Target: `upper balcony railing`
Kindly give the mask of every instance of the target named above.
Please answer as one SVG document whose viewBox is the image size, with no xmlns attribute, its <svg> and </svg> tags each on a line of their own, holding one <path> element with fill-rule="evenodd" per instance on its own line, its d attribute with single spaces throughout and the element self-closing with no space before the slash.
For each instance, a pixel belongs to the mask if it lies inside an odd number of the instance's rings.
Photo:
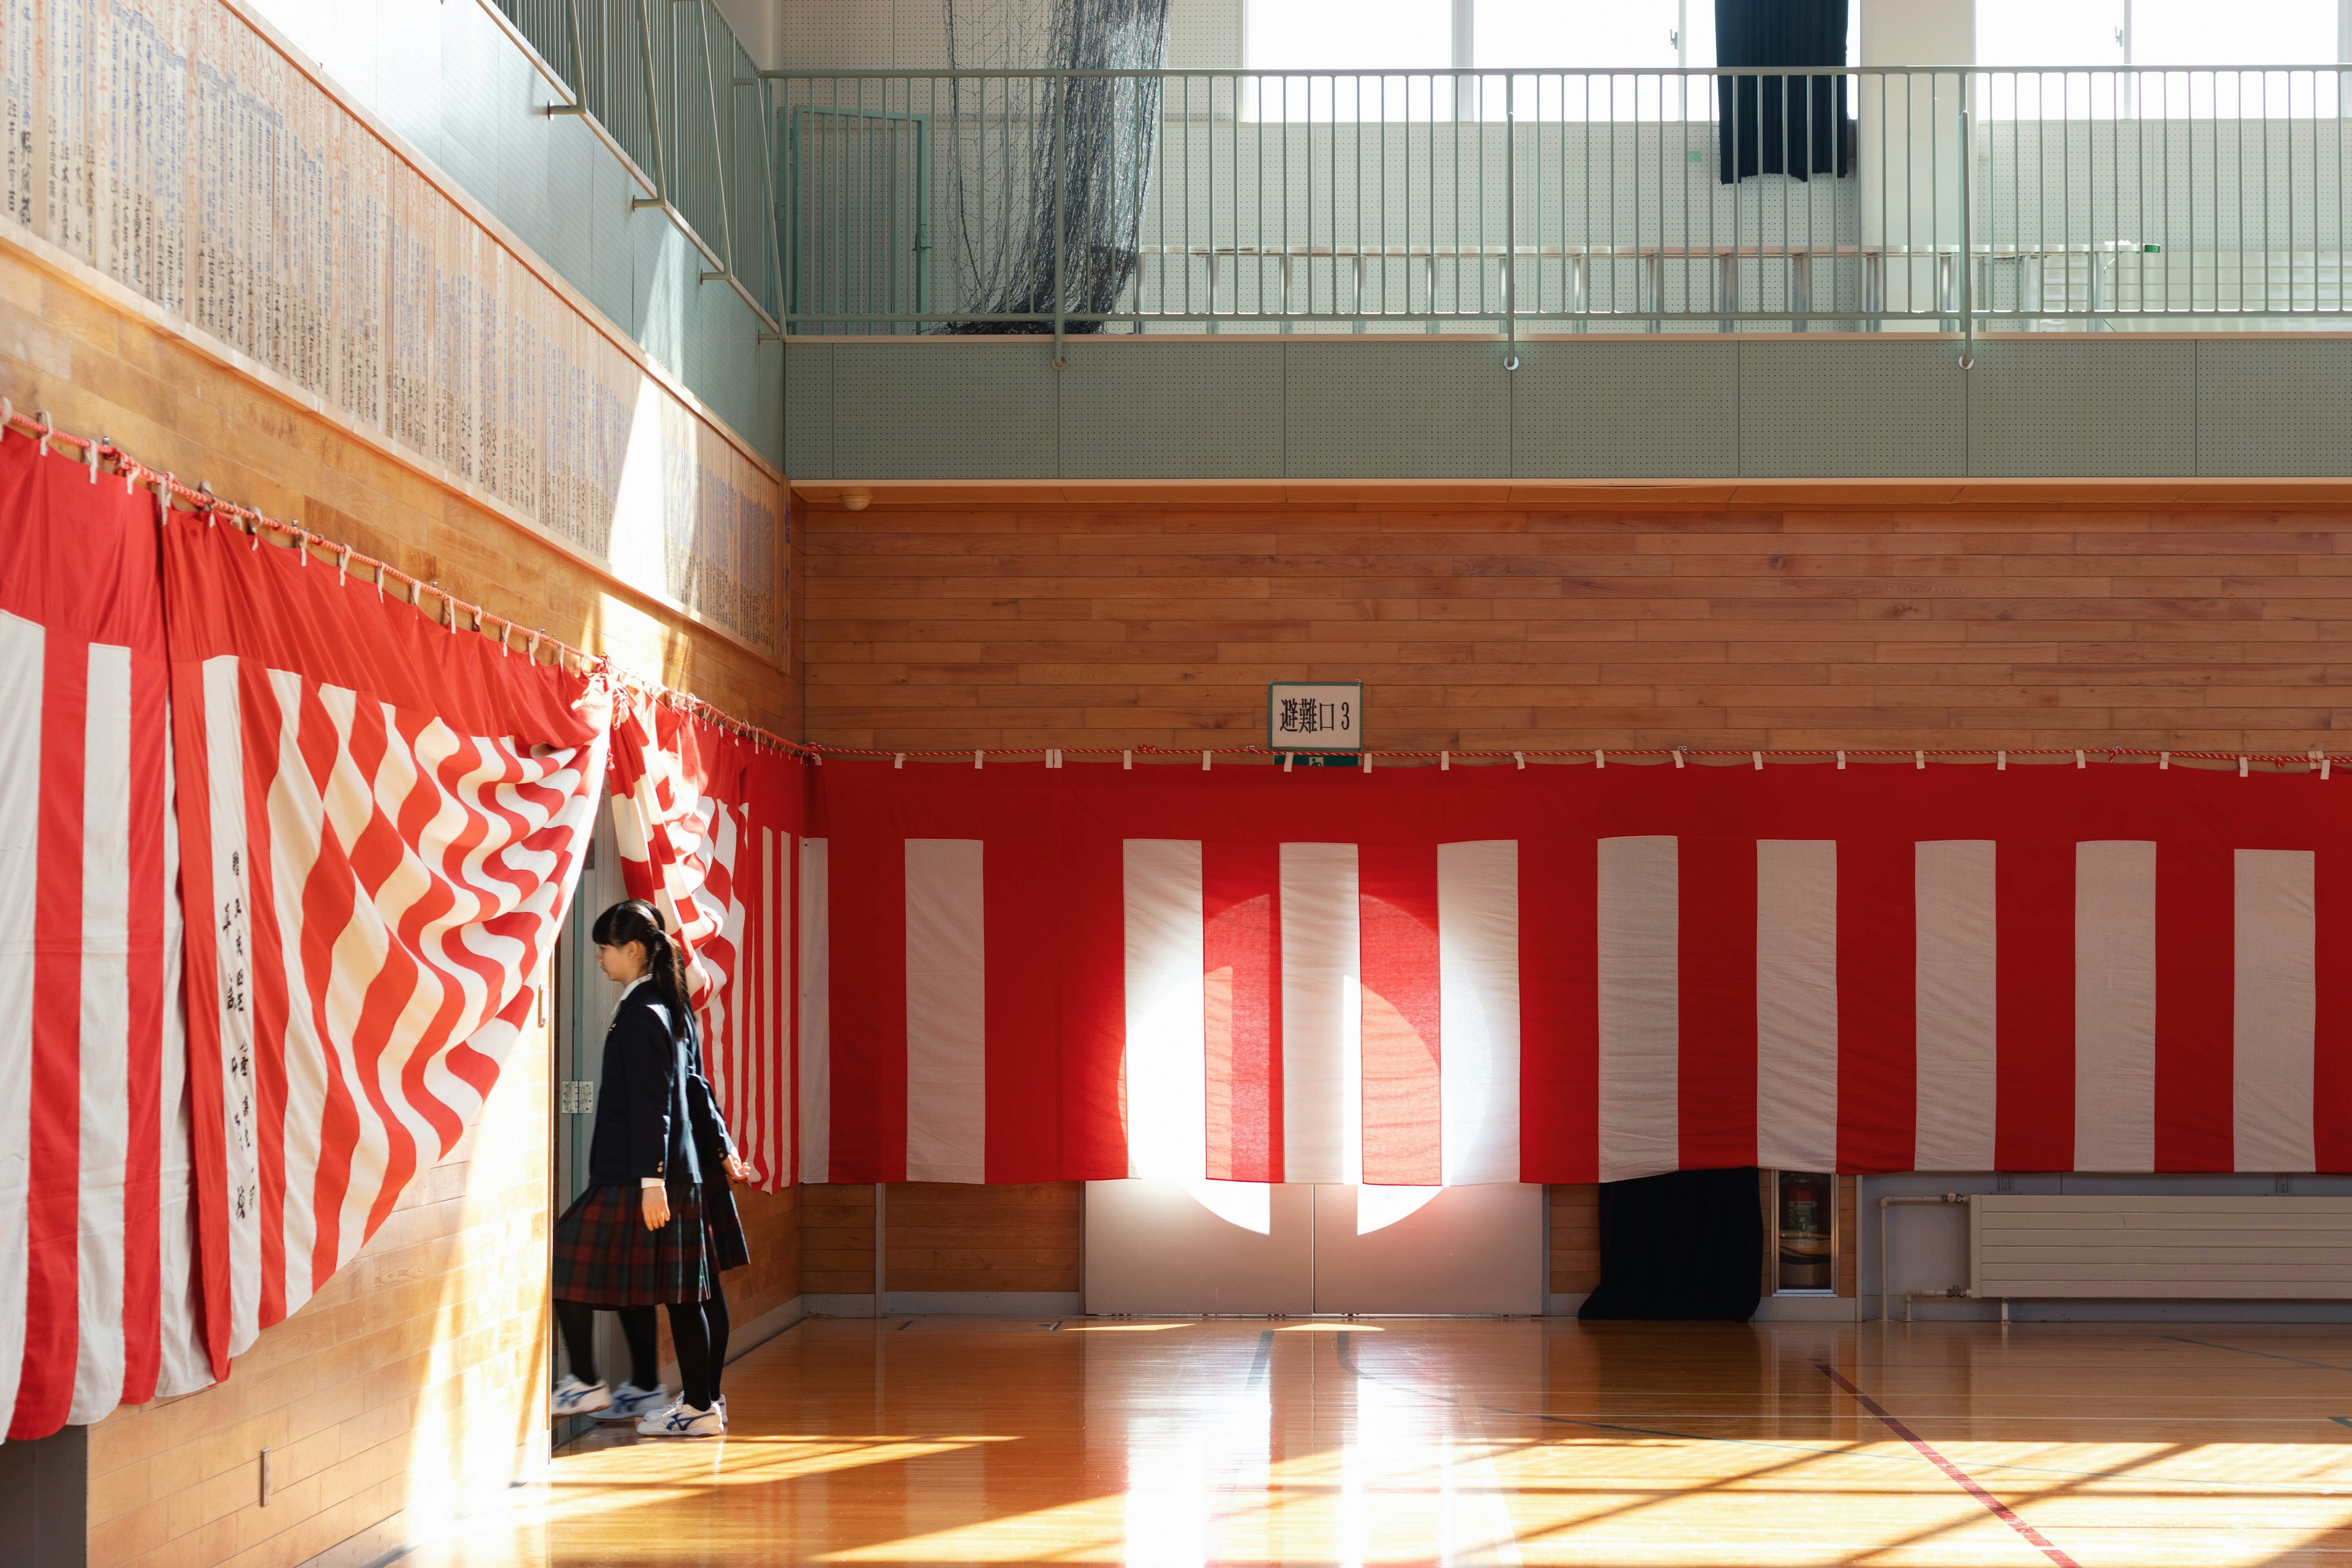
<svg viewBox="0 0 2352 1568">
<path fill-rule="evenodd" d="M 1956 334 L 1963 355 L 1979 329 L 2352 328 L 2346 277 L 2352 68 L 1919 68 L 1850 69 L 764 73 L 776 102 L 778 318 L 790 333 L 1381 331 L 1525 333 L 1591 331 L 1927 331 Z"/>
<path fill-rule="evenodd" d="M 771 92 L 713 0 L 494 0 L 570 97 L 549 112 L 578 115 L 620 159 L 638 188 L 632 208 L 659 208 L 668 215 L 703 258 L 699 281 L 727 283 L 772 330 L 776 326 L 783 277 L 775 250 L 774 193 L 780 188 Z"/>
</svg>

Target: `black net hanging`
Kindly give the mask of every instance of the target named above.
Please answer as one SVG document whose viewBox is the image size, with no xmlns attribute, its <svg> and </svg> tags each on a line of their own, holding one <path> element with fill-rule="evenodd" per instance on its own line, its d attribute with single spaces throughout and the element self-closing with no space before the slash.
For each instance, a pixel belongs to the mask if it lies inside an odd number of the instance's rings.
<svg viewBox="0 0 2352 1568">
<path fill-rule="evenodd" d="M 1135 280 L 1141 218 L 1157 149 L 1161 90 L 1156 77 L 950 78 L 946 123 L 936 132 L 943 145 L 950 213 L 944 226 L 958 319 L 937 330 L 950 332 L 1051 332 L 1058 274 L 1067 332 L 1097 332 Z M 1157 71 L 1165 59 L 1169 0 L 946 0 L 949 65 L 952 70 Z"/>
</svg>

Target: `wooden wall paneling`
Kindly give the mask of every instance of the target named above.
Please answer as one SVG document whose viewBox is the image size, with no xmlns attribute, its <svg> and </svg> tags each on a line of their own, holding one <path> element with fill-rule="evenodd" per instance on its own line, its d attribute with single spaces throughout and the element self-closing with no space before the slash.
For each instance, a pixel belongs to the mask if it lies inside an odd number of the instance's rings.
<svg viewBox="0 0 2352 1568">
<path fill-rule="evenodd" d="M 2352 510 L 2338 503 L 2214 504 L 2189 497 L 2117 507 L 2081 485 L 2017 504 L 1883 505 L 1666 510 L 1469 505 L 1363 497 L 1276 504 L 1045 504 L 1013 500 L 845 510 L 803 502 L 807 715 L 813 739 L 895 748 L 1235 745 L 1263 740 L 1265 683 L 1271 679 L 1362 679 L 1374 747 L 1468 750 L 1654 746 L 1845 748 L 2100 746 L 2300 752 L 2334 733 L 2352 655 Z"/>
</svg>

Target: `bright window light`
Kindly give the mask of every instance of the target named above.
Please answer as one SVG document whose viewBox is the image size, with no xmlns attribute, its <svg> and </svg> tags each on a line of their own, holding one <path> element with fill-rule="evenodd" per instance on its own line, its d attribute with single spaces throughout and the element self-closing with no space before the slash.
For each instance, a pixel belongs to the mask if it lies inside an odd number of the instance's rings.
<svg viewBox="0 0 2352 1568">
<path fill-rule="evenodd" d="M 1519 113 L 1547 120 L 1658 120 L 1663 103 L 1668 118 L 1681 118 L 1684 95 L 1677 79 L 1646 72 L 1672 72 L 1680 63 L 1675 34 L 1681 7 L 1677 0 L 1624 0 L 1624 4 L 1563 5 L 1557 0 L 1477 0 L 1474 15 L 1474 58 L 1481 68 L 1529 67 L 1533 74 L 1515 79 L 1514 105 Z M 1506 111 L 1501 81 L 1483 81 L 1482 119 L 1501 119 Z M 1546 72 L 1625 71 L 1625 75 L 1542 74 Z"/>
<path fill-rule="evenodd" d="M 2333 66 L 2337 57 L 2337 9 L 2335 0 L 2242 0 L 2223 9 L 2193 0 L 2134 0 L 2128 49 L 2135 66 L 2191 68 L 2136 74 L 2134 108 L 2138 114 L 2256 119 L 2335 115 L 2339 75 L 2337 71 L 2251 71 L 2234 68 L 2256 65 Z"/>
<path fill-rule="evenodd" d="M 2337 7 L 2336 0 L 2235 0 L 2224 6 L 2209 0 L 2133 0 L 2129 41 L 2131 64 L 2161 66 L 2312 65 L 2333 64 L 2337 57 Z"/>
<path fill-rule="evenodd" d="M 2126 63 L 2120 36 L 2126 21 L 2123 0 L 1976 0 L 1977 64 L 1991 67 L 2118 67 Z"/>
<path fill-rule="evenodd" d="M 1450 0 L 1260 0 L 1245 6 L 1244 64 L 1251 70 L 1297 71 L 1300 75 L 1244 80 L 1241 113 L 1244 120 L 1276 122 L 1429 120 L 1434 104 L 1440 116 L 1449 113 L 1450 91 L 1427 77 L 1384 73 L 1448 71 L 1454 65 Z"/>
</svg>

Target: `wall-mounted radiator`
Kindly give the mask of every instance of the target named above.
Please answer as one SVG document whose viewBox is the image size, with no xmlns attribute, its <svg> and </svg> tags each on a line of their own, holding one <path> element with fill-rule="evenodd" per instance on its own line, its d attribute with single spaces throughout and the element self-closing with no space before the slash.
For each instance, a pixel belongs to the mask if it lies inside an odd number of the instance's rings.
<svg viewBox="0 0 2352 1568">
<path fill-rule="evenodd" d="M 2103 1195 L 2037 1195 L 2000 1194 L 1969 1196 L 1970 1297 L 1990 1300 L 2127 1298 L 2178 1300 L 2352 1300 L 2352 1197 Z"/>
</svg>

